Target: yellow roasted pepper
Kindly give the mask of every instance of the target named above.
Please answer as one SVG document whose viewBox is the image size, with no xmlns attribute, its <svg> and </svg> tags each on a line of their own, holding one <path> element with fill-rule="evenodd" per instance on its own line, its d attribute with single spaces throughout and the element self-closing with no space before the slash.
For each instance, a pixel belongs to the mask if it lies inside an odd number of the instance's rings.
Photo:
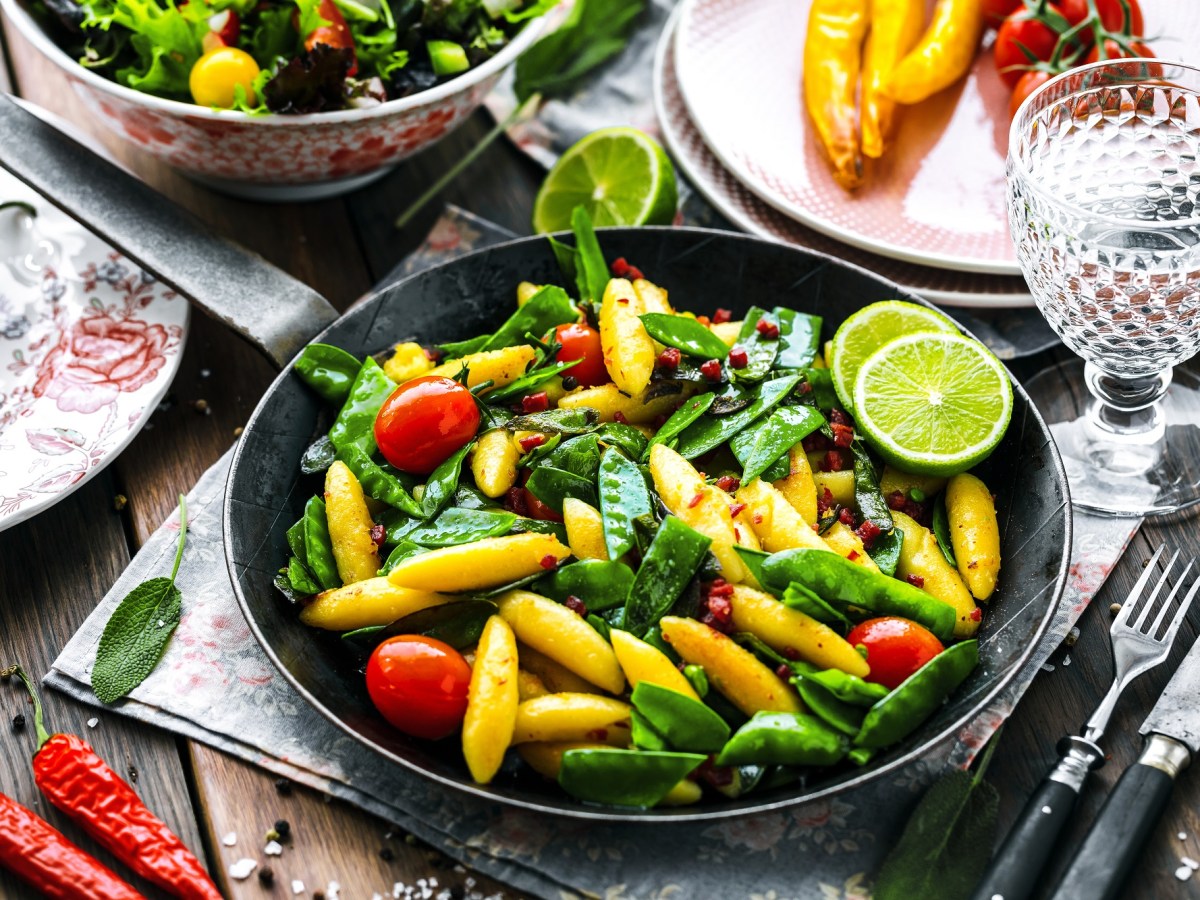
<svg viewBox="0 0 1200 900">
<path fill-rule="evenodd" d="M 897 65 L 913 47 L 920 36 L 924 20 L 925 3 L 921 0 L 873 0 L 871 7 L 870 32 L 867 39 L 863 64 L 861 98 L 862 112 L 861 117 L 862 151 L 867 157 L 878 158 L 883 155 L 893 130 L 895 113 L 895 101 L 885 93 L 884 89 Z"/>
<path fill-rule="evenodd" d="M 894 70 L 886 87 L 887 93 L 899 103 L 912 104 L 920 102 L 955 83 L 970 70 L 984 29 L 984 18 L 980 0 L 938 0 L 931 22 L 922 38 Z"/>
<path fill-rule="evenodd" d="M 863 44 L 869 26 L 869 0 L 814 0 L 809 15 L 804 55 L 804 100 L 821 145 L 831 164 L 835 181 L 848 191 L 858 187 L 863 180 L 863 162 L 859 144 L 857 113 L 855 104 Z"/>
</svg>

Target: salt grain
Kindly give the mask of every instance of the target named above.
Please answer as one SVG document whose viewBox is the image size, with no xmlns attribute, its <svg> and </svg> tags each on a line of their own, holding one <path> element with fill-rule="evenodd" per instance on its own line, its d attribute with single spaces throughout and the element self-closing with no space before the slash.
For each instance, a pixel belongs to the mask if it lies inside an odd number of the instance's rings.
<svg viewBox="0 0 1200 900">
<path fill-rule="evenodd" d="M 1191 877 L 1194 871 L 1189 867 L 1185 865 L 1175 869 L 1174 876 L 1181 881 L 1188 881 Z"/>
<path fill-rule="evenodd" d="M 341 887 L 337 881 L 331 881 L 327 886 L 325 892 L 327 900 L 339 900 Z"/>
<path fill-rule="evenodd" d="M 1069 654 L 1066 654 L 1062 661 L 1062 666 L 1066 667 L 1071 665 L 1071 658 Z"/>
<path fill-rule="evenodd" d="M 1194 871 L 1200 869 L 1200 862 L 1186 856 L 1181 858 L 1181 863 Z"/>
<path fill-rule="evenodd" d="M 94 729 L 99 723 L 99 718 L 94 717 L 87 720 L 87 727 Z"/>
<path fill-rule="evenodd" d="M 237 841 L 237 836 L 236 832 L 230 832 L 222 838 L 222 844 L 227 847 L 232 847 L 236 845 Z"/>
<path fill-rule="evenodd" d="M 1186 840 L 1187 836 L 1186 832 L 1179 832 L 1176 837 L 1180 840 Z"/>
<path fill-rule="evenodd" d="M 248 878 L 258 866 L 257 860 L 250 858 L 242 858 L 229 866 L 229 873 L 231 877 L 237 880 L 244 880 Z"/>
<path fill-rule="evenodd" d="M 1049 672 L 1053 672 L 1055 669 L 1055 665 L 1048 663 L 1044 663 L 1041 668 L 1042 671 Z"/>
<path fill-rule="evenodd" d="M 303 881 L 297 879 L 291 881 L 291 887 L 293 895 L 300 895 L 306 890 Z"/>
<path fill-rule="evenodd" d="M 263 852 L 269 856 L 282 856 L 283 848 L 279 842 L 272 840 L 265 845 Z"/>
</svg>

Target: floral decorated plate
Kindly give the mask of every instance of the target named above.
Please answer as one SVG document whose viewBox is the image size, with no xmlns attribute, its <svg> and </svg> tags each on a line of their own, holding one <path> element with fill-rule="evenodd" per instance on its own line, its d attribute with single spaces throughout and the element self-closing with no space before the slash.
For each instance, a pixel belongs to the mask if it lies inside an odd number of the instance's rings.
<svg viewBox="0 0 1200 900">
<path fill-rule="evenodd" d="M 0 531 L 51 506 L 93 477 L 133 439 L 170 386 L 181 357 L 189 319 L 189 304 L 12 176 L 0 170 Z"/>
</svg>

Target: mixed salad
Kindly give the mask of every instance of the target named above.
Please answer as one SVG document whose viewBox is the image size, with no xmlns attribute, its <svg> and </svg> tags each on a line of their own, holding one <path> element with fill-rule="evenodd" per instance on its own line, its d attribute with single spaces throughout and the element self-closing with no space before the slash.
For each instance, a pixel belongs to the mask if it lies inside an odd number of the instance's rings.
<svg viewBox="0 0 1200 900">
<path fill-rule="evenodd" d="M 252 113 L 309 113 L 370 106 L 425 90 L 477 65 L 499 52 L 527 20 L 542 14 L 558 0 L 35 0 L 35 5 L 55 23 L 59 43 L 83 65 L 127 87 L 161 97 Z"/>
<path fill-rule="evenodd" d="M 331 428 L 303 456 L 303 472 L 323 475 L 323 486 L 288 533 L 291 556 L 275 581 L 309 627 L 337 632 L 364 663 L 365 689 L 381 715 L 399 730 L 432 741 L 458 736 L 465 767 L 479 784 L 510 777 L 521 762 L 581 801 L 635 807 L 698 802 L 706 792 L 731 797 L 795 780 L 811 767 L 862 765 L 915 730 L 978 665 L 979 606 L 995 589 L 1000 563 L 994 497 L 973 474 L 921 474 L 878 463 L 834 389 L 817 316 L 782 307 L 751 307 L 739 322 L 723 309 L 706 316 L 677 311 L 664 291 L 622 258 L 607 266 L 589 222 L 577 211 L 575 248 L 553 242 L 579 300 L 557 285 L 519 285 L 515 312 L 495 332 L 437 348 L 400 342 L 381 364 L 328 345 L 311 344 L 295 367 L 309 386 L 339 410 Z"/>
</svg>

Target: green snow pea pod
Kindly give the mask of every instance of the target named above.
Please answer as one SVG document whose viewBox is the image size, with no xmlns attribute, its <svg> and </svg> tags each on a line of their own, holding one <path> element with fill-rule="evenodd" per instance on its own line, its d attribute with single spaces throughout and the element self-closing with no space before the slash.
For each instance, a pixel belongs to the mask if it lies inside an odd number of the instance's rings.
<svg viewBox="0 0 1200 900">
<path fill-rule="evenodd" d="M 758 712 L 732 736 L 716 759 L 717 765 L 764 764 L 827 766 L 839 762 L 850 749 L 850 738 L 831 728 L 815 716 L 802 713 Z"/>
<path fill-rule="evenodd" d="M 327 590 L 341 586 L 342 582 L 337 570 L 333 555 L 331 539 L 329 534 L 324 501 L 319 497 L 312 497 L 306 504 L 304 518 L 304 539 L 306 552 L 305 557 L 307 565 L 322 588 Z"/>
<path fill-rule="evenodd" d="M 687 664 L 682 670 L 685 677 L 693 689 L 701 699 L 707 698 L 710 690 L 710 684 L 705 670 L 703 666 L 698 664 Z"/>
<path fill-rule="evenodd" d="M 326 471 L 337 458 L 337 451 L 329 437 L 327 433 L 313 441 L 305 450 L 300 461 L 300 469 L 305 474 L 314 474 Z"/>
<path fill-rule="evenodd" d="M 505 386 L 488 392 L 484 398 L 488 403 L 503 402 L 532 392 L 536 394 L 536 388 L 546 382 L 578 364 L 583 360 L 574 360 L 566 362 L 547 365 L 529 372 Z"/>
<path fill-rule="evenodd" d="M 651 807 L 663 799 L 676 784 L 706 759 L 703 754 L 613 749 L 573 749 L 564 753 L 558 781 L 566 792 L 582 801 L 632 807 Z"/>
<path fill-rule="evenodd" d="M 703 359 L 713 359 L 724 360 L 728 355 L 729 347 L 709 329 L 696 320 L 687 317 L 660 313 L 648 313 L 640 316 L 640 320 L 650 336 L 666 346 L 673 347 L 691 356 Z"/>
<path fill-rule="evenodd" d="M 745 350 L 747 355 L 747 366 L 730 371 L 735 381 L 759 381 L 767 375 L 774 363 L 781 344 L 780 338 L 781 329 L 777 330 L 774 337 L 767 337 L 758 330 L 758 322 L 763 321 L 778 328 L 779 324 L 778 315 L 752 305 L 745 315 L 742 327 L 733 346 Z"/>
<path fill-rule="evenodd" d="M 537 462 L 537 466 L 544 465 L 563 470 L 590 481 L 595 480 L 600 465 L 601 453 L 598 436 L 594 433 L 574 437 L 561 443 Z M 532 463 L 527 463 L 532 469 L 537 467 Z"/>
<path fill-rule="evenodd" d="M 802 699 L 814 715 L 835 729 L 851 737 L 855 737 L 859 732 L 866 714 L 864 709 L 839 699 L 819 682 L 801 677 L 791 679 Z"/>
<path fill-rule="evenodd" d="M 637 535 L 634 522 L 639 519 L 653 528 L 653 502 L 643 474 L 637 465 L 618 450 L 609 448 L 600 460 L 597 483 L 605 546 L 610 559 L 617 560 L 637 544 Z"/>
<path fill-rule="evenodd" d="M 645 449 L 641 455 L 643 461 L 648 460 L 650 449 L 657 444 L 669 444 L 674 438 L 706 412 L 712 405 L 717 395 L 709 392 L 694 396 L 677 409 L 658 430 L 655 435 L 646 445 Z"/>
<path fill-rule="evenodd" d="M 951 539 L 945 500 L 945 492 L 943 491 L 935 498 L 932 514 L 932 532 L 947 563 L 953 567 L 957 567 Z"/>
<path fill-rule="evenodd" d="M 453 546 L 504 535 L 510 532 L 517 519 L 515 514 L 501 510 L 474 510 L 449 507 L 434 520 L 422 524 L 407 533 L 404 537 L 410 542 L 429 548 Z"/>
<path fill-rule="evenodd" d="M 952 606 L 936 599 L 908 583 L 869 571 L 835 553 L 823 550 L 800 548 L 782 551 L 767 558 L 762 565 L 763 574 L 771 586 L 783 589 L 789 584 L 796 583 L 812 591 L 835 607 L 841 609 L 856 607 L 879 616 L 899 616 L 921 623 L 943 641 L 951 639 L 956 619 L 956 612 Z"/>
<path fill-rule="evenodd" d="M 845 703 L 868 708 L 890 693 L 886 687 L 836 669 L 814 670 L 812 671 L 796 671 L 799 677 L 822 686 L 837 699 Z"/>
<path fill-rule="evenodd" d="M 694 530 L 674 516 L 667 516 L 661 524 L 639 567 L 625 604 L 625 627 L 638 638 L 667 613 L 690 581 L 701 564 L 712 540 Z"/>
<path fill-rule="evenodd" d="M 379 576 L 386 575 L 401 562 L 411 557 L 427 552 L 428 548 L 422 546 L 406 539 L 402 538 L 396 544 L 378 572 Z"/>
<path fill-rule="evenodd" d="M 790 473 L 790 461 L 786 453 L 774 462 L 763 471 L 759 477 L 766 482 L 774 482 L 787 477 Z"/>
<path fill-rule="evenodd" d="M 332 404 L 343 404 L 350 392 L 351 387 L 362 365 L 356 357 L 341 348 L 321 343 L 313 343 L 306 347 L 294 367 L 302 379 L 325 400 Z"/>
<path fill-rule="evenodd" d="M 416 501 L 397 478 L 375 463 L 359 443 L 348 443 L 339 449 L 338 457 L 350 469 L 367 495 L 375 499 L 388 504 L 411 516 L 422 517 L 423 513 L 422 505 Z"/>
<path fill-rule="evenodd" d="M 596 489 L 592 481 L 568 471 L 543 464 L 534 469 L 525 486 L 537 499 L 561 516 L 565 499 L 572 498 L 582 500 L 592 506 L 596 505 Z"/>
<path fill-rule="evenodd" d="M 590 300 L 599 305 L 610 277 L 609 269 L 595 233 L 591 218 L 584 209 L 577 207 L 572 211 L 571 222 L 576 245 L 574 259 L 577 271 L 577 283 L 581 300 Z"/>
<path fill-rule="evenodd" d="M 894 576 L 899 560 L 901 550 L 903 546 L 904 533 L 902 529 L 894 527 L 892 530 L 878 536 L 869 549 L 868 553 L 884 575 Z"/>
<path fill-rule="evenodd" d="M 805 381 L 809 384 L 811 389 L 806 395 L 807 400 L 812 402 L 817 408 L 825 410 L 843 407 L 833 386 L 831 370 L 807 368 L 803 373 Z"/>
<path fill-rule="evenodd" d="M 847 758 L 849 761 L 858 766 L 864 766 L 871 761 L 877 751 L 861 747 L 855 747 L 848 753 Z"/>
<path fill-rule="evenodd" d="M 453 499 L 458 485 L 463 462 L 474 445 L 474 441 L 470 441 L 439 465 L 429 477 L 424 489 L 421 500 L 422 518 L 429 519 L 436 517 Z"/>
<path fill-rule="evenodd" d="M 669 658 L 673 664 L 678 665 L 681 660 L 678 654 L 671 645 L 666 642 L 658 625 L 655 625 L 648 629 L 641 639 L 657 649 Z"/>
<path fill-rule="evenodd" d="M 673 749 L 707 753 L 718 752 L 730 736 L 730 727 L 719 715 L 704 704 L 683 694 L 646 681 L 640 681 L 631 694 L 632 705 L 667 742 Z"/>
<path fill-rule="evenodd" d="M 825 417 L 812 407 L 802 406 L 781 406 L 753 428 L 741 431 L 730 440 L 730 447 L 734 455 L 743 466 L 742 482 L 747 483 L 764 474 L 771 465 L 786 456 L 791 447 L 825 424 Z"/>
<path fill-rule="evenodd" d="M 852 625 L 851 620 L 834 608 L 811 590 L 797 583 L 791 583 L 783 593 L 782 600 L 785 605 L 802 612 L 819 622 L 832 626 L 844 634 Z"/>
<path fill-rule="evenodd" d="M 734 549 L 754 578 L 761 585 L 766 585 L 762 571 L 762 562 L 771 555 L 764 551 L 744 547 L 740 545 L 734 545 Z"/>
<path fill-rule="evenodd" d="M 797 312 L 788 308 L 776 307 L 774 311 L 780 328 L 780 344 L 775 363 L 776 369 L 803 369 L 811 366 L 819 351 L 822 317 Z"/>
<path fill-rule="evenodd" d="M 540 578 L 534 591 L 563 603 L 569 595 L 580 598 L 590 611 L 599 612 L 623 605 L 634 582 L 634 574 L 628 565 L 618 561 L 587 559 L 567 564 Z"/>
<path fill-rule="evenodd" d="M 288 560 L 287 577 L 294 591 L 303 595 L 314 595 L 321 592 L 321 587 L 316 581 L 312 574 L 308 571 L 307 567 L 299 558 L 292 556 Z"/>
<path fill-rule="evenodd" d="M 385 373 L 373 358 L 368 357 L 355 378 L 349 393 L 330 430 L 329 437 L 335 447 L 340 450 L 349 443 L 358 443 L 368 455 L 374 453 L 376 446 L 374 434 L 375 419 L 383 403 L 395 389 L 396 385 Z"/>
<path fill-rule="evenodd" d="M 652 725 L 646 717 L 635 709 L 630 713 L 631 725 L 631 739 L 633 746 L 640 750 L 657 751 L 670 751 L 671 748 L 667 741 Z"/>
<path fill-rule="evenodd" d="M 500 509 L 501 504 L 485 495 L 477 489 L 469 485 L 460 483 L 455 492 L 452 505 L 464 509 Z"/>
<path fill-rule="evenodd" d="M 642 457 L 648 445 L 647 439 L 642 433 L 632 426 L 616 422 L 602 424 L 595 432 L 598 439 L 606 445 L 617 447 L 631 459 L 638 459 Z"/>
<path fill-rule="evenodd" d="M 610 633 L 610 627 L 608 621 L 600 616 L 595 614 L 589 613 L 585 619 L 590 626 L 607 642 L 611 642 Z"/>
<path fill-rule="evenodd" d="M 978 664 L 978 640 L 968 640 L 951 646 L 933 658 L 870 709 L 854 742 L 856 746 L 868 749 L 880 749 L 896 743 L 912 732 L 951 695 Z"/>
<path fill-rule="evenodd" d="M 292 554 L 298 558 L 303 563 L 307 564 L 307 553 L 304 540 L 305 519 L 301 518 L 289 528 L 286 534 L 287 541 Z"/>
<path fill-rule="evenodd" d="M 799 382 L 800 377 L 795 374 L 764 382 L 758 390 L 756 399 L 748 406 L 730 415 L 718 416 L 707 415 L 696 420 L 679 435 L 676 451 L 686 458 L 692 459 L 718 447 L 781 403 Z"/>
<path fill-rule="evenodd" d="M 548 534 L 552 534 L 565 544 L 567 540 L 565 527 L 562 523 L 523 517 L 518 517 L 512 529 L 512 533 L 521 533 L 530 532 Z"/>
<path fill-rule="evenodd" d="M 521 430 L 542 432 L 548 434 L 582 434 L 594 430 L 599 418 L 597 411 L 588 407 L 578 409 L 555 409 L 533 414 L 517 416 L 508 421 L 505 426 L 508 430 L 517 431 Z"/>
</svg>

